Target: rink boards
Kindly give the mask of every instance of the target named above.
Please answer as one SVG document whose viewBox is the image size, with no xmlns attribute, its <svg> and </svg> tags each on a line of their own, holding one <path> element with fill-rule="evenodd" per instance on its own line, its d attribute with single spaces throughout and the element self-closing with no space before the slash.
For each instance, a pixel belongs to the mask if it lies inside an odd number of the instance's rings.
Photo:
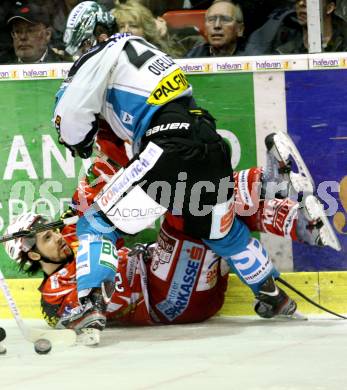
<svg viewBox="0 0 347 390">
<path fill-rule="evenodd" d="M 301 272 L 299 273 L 285 273 L 281 275 L 283 279 L 317 303 L 329 309 L 338 313 L 347 313 L 347 272 Z M 42 317 L 39 309 L 40 295 L 38 289 L 42 279 L 10 279 L 7 283 L 23 317 L 36 319 Z M 254 315 L 253 306 L 254 297 L 249 288 L 243 285 L 235 275 L 229 275 L 229 282 L 224 305 L 219 315 L 227 316 Z M 324 312 L 311 305 L 298 295 L 284 287 L 283 287 L 298 304 L 298 308 L 302 313 L 311 314 L 321 314 Z M 11 318 L 11 314 L 2 294 L 0 294 L 0 318 Z M 282 287 L 280 283 L 277 284 Z"/>
<path fill-rule="evenodd" d="M 180 60 L 180 65 L 188 73 L 199 105 L 208 109 L 217 119 L 217 127 L 233 149 L 233 166 L 240 169 L 264 163 L 265 148 L 263 142 L 265 135 L 273 131 L 286 130 L 293 138 L 309 167 L 318 187 L 319 195 L 329 209 L 330 219 L 344 249 L 339 253 L 329 249 L 314 248 L 263 235 L 262 239 L 276 265 L 283 271 L 330 271 L 347 270 L 347 231 L 346 224 L 347 202 L 347 113 L 345 108 L 347 72 L 347 60 L 342 52 L 334 57 L 323 54 L 314 56 L 246 57 Z M 79 177 L 85 172 L 88 162 L 75 161 L 57 142 L 55 131 L 50 123 L 54 101 L 54 95 L 61 81 L 67 74 L 71 64 L 38 64 L 28 66 L 22 65 L 0 66 L 1 89 L 0 106 L 2 114 L 0 118 L 1 145 L 0 164 L 0 234 L 4 233 L 9 217 L 27 210 L 50 213 L 56 217 L 67 205 Z M 0 251 L 0 265 L 6 277 L 14 278 L 22 277 L 17 273 L 15 264 L 9 264 L 1 246 Z M 146 241 L 155 237 L 155 228 L 140 235 L 139 239 Z"/>
</svg>

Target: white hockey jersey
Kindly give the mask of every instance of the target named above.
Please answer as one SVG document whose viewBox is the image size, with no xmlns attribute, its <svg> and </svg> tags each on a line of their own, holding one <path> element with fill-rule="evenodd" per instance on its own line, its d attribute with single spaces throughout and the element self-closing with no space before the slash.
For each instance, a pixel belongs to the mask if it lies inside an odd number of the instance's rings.
<svg viewBox="0 0 347 390">
<path fill-rule="evenodd" d="M 84 141 L 89 133 L 93 130 L 93 123 L 96 119 L 96 115 L 101 114 L 109 124 L 116 135 L 122 139 L 137 143 L 146 131 L 155 112 L 162 106 L 178 97 L 192 95 L 192 89 L 180 67 L 174 62 L 172 58 L 141 38 L 127 34 L 115 34 L 106 42 L 96 47 L 80 58 L 74 65 L 70 72 L 71 76 L 64 83 L 57 95 L 58 102 L 55 109 L 54 120 L 56 127 L 65 143 L 75 145 Z"/>
</svg>

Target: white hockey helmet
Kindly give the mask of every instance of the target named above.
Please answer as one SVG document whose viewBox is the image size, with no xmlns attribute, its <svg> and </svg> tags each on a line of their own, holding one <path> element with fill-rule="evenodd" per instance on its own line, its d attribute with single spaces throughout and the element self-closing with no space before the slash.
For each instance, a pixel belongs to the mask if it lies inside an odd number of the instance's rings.
<svg viewBox="0 0 347 390">
<path fill-rule="evenodd" d="M 10 258 L 17 261 L 21 261 L 22 252 L 27 252 L 31 250 L 34 246 L 36 242 L 35 236 L 30 236 L 26 237 L 21 237 L 8 241 L 4 243 L 6 252 Z M 43 223 L 48 221 L 41 215 L 29 212 L 19 216 L 16 220 L 9 225 L 5 233 L 7 235 L 9 235 L 22 230 L 26 230 L 30 228 L 38 222 Z"/>
<path fill-rule="evenodd" d="M 104 26 L 112 32 L 115 25 L 115 18 L 105 9 L 101 5 L 94 1 L 84 1 L 75 6 L 69 14 L 63 39 L 65 44 L 65 50 L 68 54 L 73 55 L 78 51 L 84 41 L 89 39 L 95 42 L 96 40 L 94 35 L 95 29 L 98 24 Z"/>
</svg>

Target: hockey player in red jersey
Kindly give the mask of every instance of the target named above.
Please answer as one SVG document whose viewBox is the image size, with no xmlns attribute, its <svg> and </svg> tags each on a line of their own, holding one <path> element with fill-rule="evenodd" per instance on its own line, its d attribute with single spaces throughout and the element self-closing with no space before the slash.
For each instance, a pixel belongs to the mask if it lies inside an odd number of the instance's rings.
<svg viewBox="0 0 347 390">
<path fill-rule="evenodd" d="M 117 268 L 115 283 L 115 289 L 108 302 L 106 314 L 87 301 L 81 305 L 77 296 L 76 279 L 76 264 L 75 257 L 76 245 L 75 226 L 67 226 L 61 232 L 51 230 L 43 231 L 30 238 L 18 238 L 6 243 L 6 249 L 11 258 L 16 258 L 20 268 L 31 274 L 43 270 L 44 278 L 39 289 L 41 294 L 41 305 L 43 316 L 50 325 L 57 328 L 68 327 L 78 331 L 84 328 L 92 327 L 103 330 L 107 318 L 108 325 L 122 324 L 131 325 L 172 324 L 203 321 L 217 313 L 224 301 L 224 294 L 226 290 L 229 270 L 225 262 L 215 255 L 202 243 L 188 238 L 164 222 L 157 242 L 149 246 L 139 245 L 130 250 L 124 247 L 117 250 L 112 242 L 104 240 L 100 261 L 111 263 L 112 256 Z M 48 222 L 40 215 L 28 213 L 19 217 L 10 227 L 9 231 L 29 228 Z"/>
</svg>

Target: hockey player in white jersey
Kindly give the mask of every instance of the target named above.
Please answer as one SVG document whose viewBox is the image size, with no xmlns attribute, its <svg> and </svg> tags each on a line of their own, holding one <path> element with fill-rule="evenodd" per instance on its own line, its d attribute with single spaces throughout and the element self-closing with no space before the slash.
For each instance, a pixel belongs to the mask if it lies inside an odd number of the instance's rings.
<svg viewBox="0 0 347 390">
<path fill-rule="evenodd" d="M 87 255 L 90 245 L 101 247 L 103 236 L 113 240 L 123 233 L 134 234 L 150 225 L 156 219 L 168 211 L 175 215 L 182 230 L 191 236 L 201 239 L 217 254 L 224 257 L 229 265 L 252 290 L 257 296 L 269 291 L 271 296 L 277 293 L 273 280 L 278 274 L 261 243 L 251 238 L 248 229 L 235 215 L 232 170 L 230 163 L 230 151 L 221 137 L 217 134 L 214 118 L 204 109 L 197 107 L 192 96 L 192 89 L 180 67 L 168 56 L 141 38 L 124 34 L 115 34 L 106 41 L 93 48 L 76 62 L 70 72 L 68 80 L 64 83 L 57 96 L 58 100 L 53 119 L 61 142 L 75 154 L 85 159 L 91 155 L 95 136 L 98 130 L 98 118 L 104 118 L 118 137 L 131 143 L 135 155 L 126 168 L 120 171 L 101 192 L 94 205 L 79 222 L 77 228 L 80 244 L 77 260 L 77 278 L 79 297 L 85 296 L 108 280 L 114 280 L 114 264 L 101 264 L 97 261 L 92 261 Z"/>
</svg>

